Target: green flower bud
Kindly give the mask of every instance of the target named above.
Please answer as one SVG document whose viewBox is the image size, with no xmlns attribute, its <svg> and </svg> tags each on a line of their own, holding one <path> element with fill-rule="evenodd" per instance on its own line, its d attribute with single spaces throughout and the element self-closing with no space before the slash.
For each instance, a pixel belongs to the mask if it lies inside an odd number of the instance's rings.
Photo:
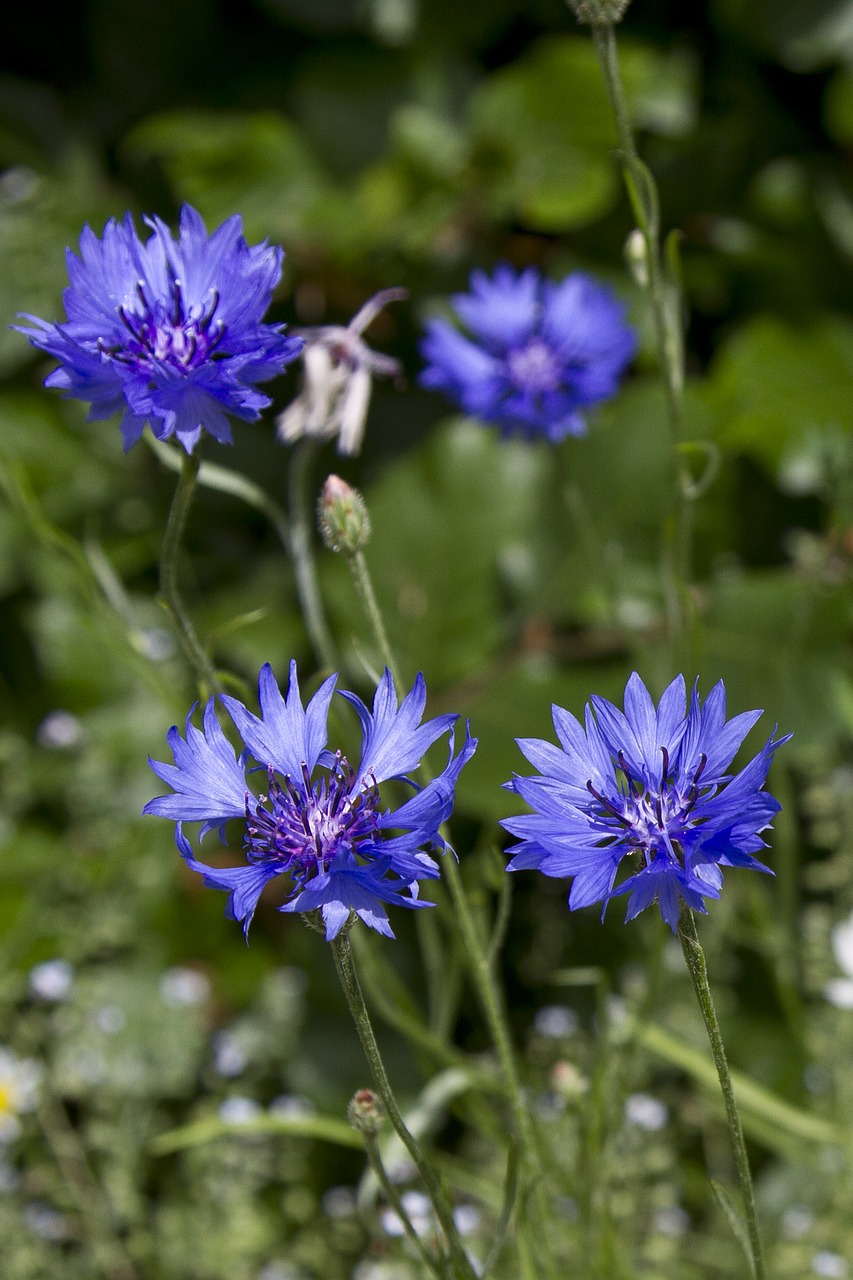
<svg viewBox="0 0 853 1280">
<path fill-rule="evenodd" d="M 627 237 L 624 247 L 624 254 L 627 265 L 636 283 L 643 287 L 648 287 L 650 278 L 648 246 L 645 236 L 639 228 L 634 228 Z"/>
<path fill-rule="evenodd" d="M 570 6 L 574 12 L 579 22 L 591 25 L 615 24 L 621 20 L 631 0 L 567 0 Z"/>
<path fill-rule="evenodd" d="M 361 1089 L 355 1093 L 348 1106 L 348 1119 L 351 1125 L 361 1132 L 370 1135 L 377 1135 L 384 1122 L 384 1113 L 379 1099 L 375 1093 L 368 1089 Z"/>
<path fill-rule="evenodd" d="M 330 475 L 325 481 L 318 504 L 318 527 L 324 543 L 331 551 L 353 554 L 366 546 L 371 530 L 369 515 L 361 494 L 338 476 Z"/>
</svg>

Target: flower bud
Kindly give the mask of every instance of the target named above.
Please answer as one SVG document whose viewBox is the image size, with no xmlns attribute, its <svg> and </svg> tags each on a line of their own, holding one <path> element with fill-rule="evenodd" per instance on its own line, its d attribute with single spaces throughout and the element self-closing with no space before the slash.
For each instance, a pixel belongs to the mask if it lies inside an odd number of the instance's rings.
<svg viewBox="0 0 853 1280">
<path fill-rule="evenodd" d="M 613 24 L 619 22 L 628 6 L 631 0 L 568 0 L 579 22 L 591 25 Z"/>
<path fill-rule="evenodd" d="M 650 278 L 649 271 L 648 245 L 644 233 L 638 228 L 634 228 L 627 237 L 624 247 L 624 255 L 626 263 L 636 283 L 644 288 L 648 287 Z"/>
<path fill-rule="evenodd" d="M 318 527 L 325 545 L 334 552 L 344 551 L 352 555 L 366 545 L 371 531 L 369 515 L 361 494 L 336 475 L 330 475 L 325 481 L 318 504 Z"/>
<path fill-rule="evenodd" d="M 384 1113 L 379 1099 L 375 1093 L 368 1089 L 361 1089 L 355 1093 L 348 1106 L 348 1120 L 352 1126 L 367 1135 L 377 1135 L 384 1122 Z"/>
</svg>

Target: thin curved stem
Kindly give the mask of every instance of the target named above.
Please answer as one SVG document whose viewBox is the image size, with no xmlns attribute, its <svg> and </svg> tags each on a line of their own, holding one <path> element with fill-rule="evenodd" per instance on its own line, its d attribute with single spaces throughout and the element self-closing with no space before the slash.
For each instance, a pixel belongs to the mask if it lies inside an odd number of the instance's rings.
<svg viewBox="0 0 853 1280">
<path fill-rule="evenodd" d="M 195 673 L 202 699 L 220 691 L 220 684 L 210 657 L 200 642 L 181 597 L 178 584 L 178 562 L 184 529 L 197 483 L 200 461 L 195 452 L 183 455 L 181 469 L 168 518 L 160 554 L 160 585 L 159 598 L 173 619 L 186 655 Z"/>
<path fill-rule="evenodd" d="M 371 577 L 363 551 L 359 550 L 347 556 L 356 590 L 368 620 L 383 662 L 391 673 L 398 691 L 402 691 L 403 686 L 397 665 L 374 590 Z"/>
<path fill-rule="evenodd" d="M 691 573 L 691 539 L 690 501 L 692 481 L 683 452 L 684 414 L 683 404 L 684 358 L 680 316 L 680 300 L 668 300 L 661 255 L 659 199 L 653 176 L 640 159 L 634 138 L 619 69 L 615 32 L 610 23 L 594 23 L 590 29 L 617 129 L 629 197 L 645 242 L 648 285 L 657 350 L 665 391 L 676 478 L 673 512 L 665 530 L 667 601 L 671 632 L 676 643 L 692 630 L 693 614 L 688 586 Z"/>
<path fill-rule="evenodd" d="M 766 1280 L 766 1271 L 751 1173 L 742 1126 L 734 1093 L 723 1042 L 709 986 L 705 956 L 698 937 L 694 914 L 688 906 L 682 905 L 678 923 L 678 936 L 707 1031 L 724 1101 L 728 1127 L 743 1204 L 748 1238 L 755 1280 Z"/>
<path fill-rule="evenodd" d="M 487 944 L 480 938 L 454 855 L 450 853 L 444 860 L 445 874 L 461 935 L 470 974 L 482 1006 L 501 1065 L 507 1094 L 514 1117 L 522 1155 L 535 1180 L 532 1197 L 540 1223 L 536 1242 L 541 1255 L 540 1275 L 552 1280 L 556 1274 L 547 1233 L 547 1207 L 544 1200 L 544 1167 L 528 1105 L 524 1093 L 513 1048 L 502 997 L 496 982 Z M 367 565 L 360 551 L 349 557 L 355 584 L 380 652 L 398 687 L 401 691 L 397 665 L 375 594 Z M 429 779 L 429 769 L 422 763 L 420 770 L 422 777 Z"/>
<path fill-rule="evenodd" d="M 540 1255 L 541 1274 L 554 1278 L 556 1273 L 547 1233 L 547 1207 L 544 1196 L 545 1171 L 536 1132 L 525 1094 L 510 1033 L 502 994 L 496 981 L 489 950 L 481 938 L 462 883 L 461 873 L 452 852 L 444 859 L 444 872 L 462 937 L 471 977 L 478 995 L 501 1066 L 523 1158 L 536 1179 L 532 1192 L 532 1199 L 538 1216 L 540 1233 L 536 1241 Z"/>
<path fill-rule="evenodd" d="M 435 1215 L 445 1237 L 454 1273 L 463 1280 L 476 1280 L 476 1274 L 458 1235 L 450 1207 L 435 1172 L 423 1153 L 417 1141 L 405 1123 L 395 1098 L 374 1033 L 356 971 L 348 931 L 344 930 L 330 943 L 335 964 L 377 1091 L 381 1098 L 390 1122 L 414 1162 Z"/>
<path fill-rule="evenodd" d="M 398 1190 L 389 1177 L 384 1165 L 379 1144 L 375 1135 L 364 1132 L 364 1142 L 370 1165 L 391 1207 L 398 1217 L 408 1238 L 424 1264 L 439 1280 L 445 1280 L 447 1272 L 444 1266 L 432 1256 L 413 1225 Z"/>
<path fill-rule="evenodd" d="M 338 667 L 335 647 L 324 612 L 316 574 L 316 566 L 313 552 L 314 506 L 310 493 L 311 472 L 317 446 L 310 439 L 302 438 L 293 447 L 288 471 L 289 549 L 294 569 L 297 591 L 304 623 L 317 658 L 323 666 L 333 669 Z"/>
</svg>

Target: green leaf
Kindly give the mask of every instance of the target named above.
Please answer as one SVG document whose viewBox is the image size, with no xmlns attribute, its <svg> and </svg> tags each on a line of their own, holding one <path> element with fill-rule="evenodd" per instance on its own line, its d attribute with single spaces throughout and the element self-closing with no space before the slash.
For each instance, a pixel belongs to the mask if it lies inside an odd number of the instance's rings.
<svg viewBox="0 0 853 1280">
<path fill-rule="evenodd" d="M 309 235 L 314 205 L 328 193 L 330 184 L 297 127 L 288 118 L 273 112 L 180 112 L 161 113 L 144 121 L 126 138 L 127 153 L 140 160 L 160 160 L 178 196 L 193 204 L 214 226 L 238 211 L 243 215 L 247 239 L 251 240 L 266 236 L 285 239 L 295 235 Z"/>
<path fill-rule="evenodd" d="M 743 1218 L 726 1189 L 719 1183 L 711 1178 L 710 1184 L 719 1205 L 731 1229 L 733 1234 L 743 1250 L 753 1275 L 755 1274 L 752 1253 L 747 1226 Z"/>
<path fill-rule="evenodd" d="M 604 214 L 614 203 L 619 191 L 618 172 L 607 152 L 617 146 L 616 132 L 595 53 L 589 40 L 573 36 L 544 39 L 515 64 L 492 75 L 473 93 L 469 106 L 472 135 L 482 151 L 503 159 L 493 180 L 493 195 L 514 205 L 520 217 L 535 230 L 558 231 L 586 225 Z M 689 128 L 693 117 L 692 67 L 682 55 L 665 55 L 629 41 L 621 49 L 622 74 L 631 113 L 637 126 L 674 137 Z"/>
<path fill-rule="evenodd" d="M 263 1115 L 239 1124 L 226 1122 L 216 1117 L 200 1120 L 162 1134 L 152 1141 L 150 1148 L 154 1155 L 164 1155 L 226 1137 L 285 1136 L 303 1137 L 327 1142 L 357 1150 L 364 1150 L 361 1136 L 346 1123 L 333 1118 L 315 1115 L 295 1116 Z"/>
<path fill-rule="evenodd" d="M 796 328 L 770 316 L 759 316 L 739 328 L 722 348 L 714 362 L 705 395 L 720 424 L 719 441 L 724 448 L 749 454 L 775 472 L 790 453 L 801 447 L 815 429 L 840 428 L 849 433 L 853 424 L 853 402 L 849 391 L 853 377 L 853 323 L 840 317 L 824 316 L 806 327 Z"/>
<path fill-rule="evenodd" d="M 789 1152 L 791 1140 L 835 1146 L 852 1144 L 853 1134 L 850 1129 L 809 1113 L 779 1098 L 743 1073 L 731 1070 L 731 1078 L 744 1129 L 755 1134 L 767 1145 Z M 653 1054 L 690 1075 L 695 1081 L 711 1092 L 715 1099 L 719 1097 L 719 1084 L 715 1064 L 709 1055 L 658 1026 L 645 1023 L 636 1025 L 636 1035 L 641 1044 Z"/>
</svg>

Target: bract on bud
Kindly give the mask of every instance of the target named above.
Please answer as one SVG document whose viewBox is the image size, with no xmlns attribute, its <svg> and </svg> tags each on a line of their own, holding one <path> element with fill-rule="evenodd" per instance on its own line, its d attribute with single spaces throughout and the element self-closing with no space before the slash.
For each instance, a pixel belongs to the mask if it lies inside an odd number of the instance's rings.
<svg viewBox="0 0 853 1280">
<path fill-rule="evenodd" d="M 620 21 L 631 0 L 568 0 L 570 6 L 574 12 L 579 22 L 591 25 L 612 24 Z"/>
<path fill-rule="evenodd" d="M 336 475 L 330 475 L 325 481 L 318 504 L 318 527 L 324 543 L 331 551 L 353 554 L 363 548 L 369 539 L 371 530 L 370 519 L 364 500 L 359 492 Z"/>
<path fill-rule="evenodd" d="M 361 1089 L 355 1093 L 348 1106 L 348 1119 L 351 1125 L 364 1134 L 375 1135 L 380 1131 L 384 1122 L 384 1113 L 379 1099 L 375 1093 L 368 1089 Z"/>
</svg>

